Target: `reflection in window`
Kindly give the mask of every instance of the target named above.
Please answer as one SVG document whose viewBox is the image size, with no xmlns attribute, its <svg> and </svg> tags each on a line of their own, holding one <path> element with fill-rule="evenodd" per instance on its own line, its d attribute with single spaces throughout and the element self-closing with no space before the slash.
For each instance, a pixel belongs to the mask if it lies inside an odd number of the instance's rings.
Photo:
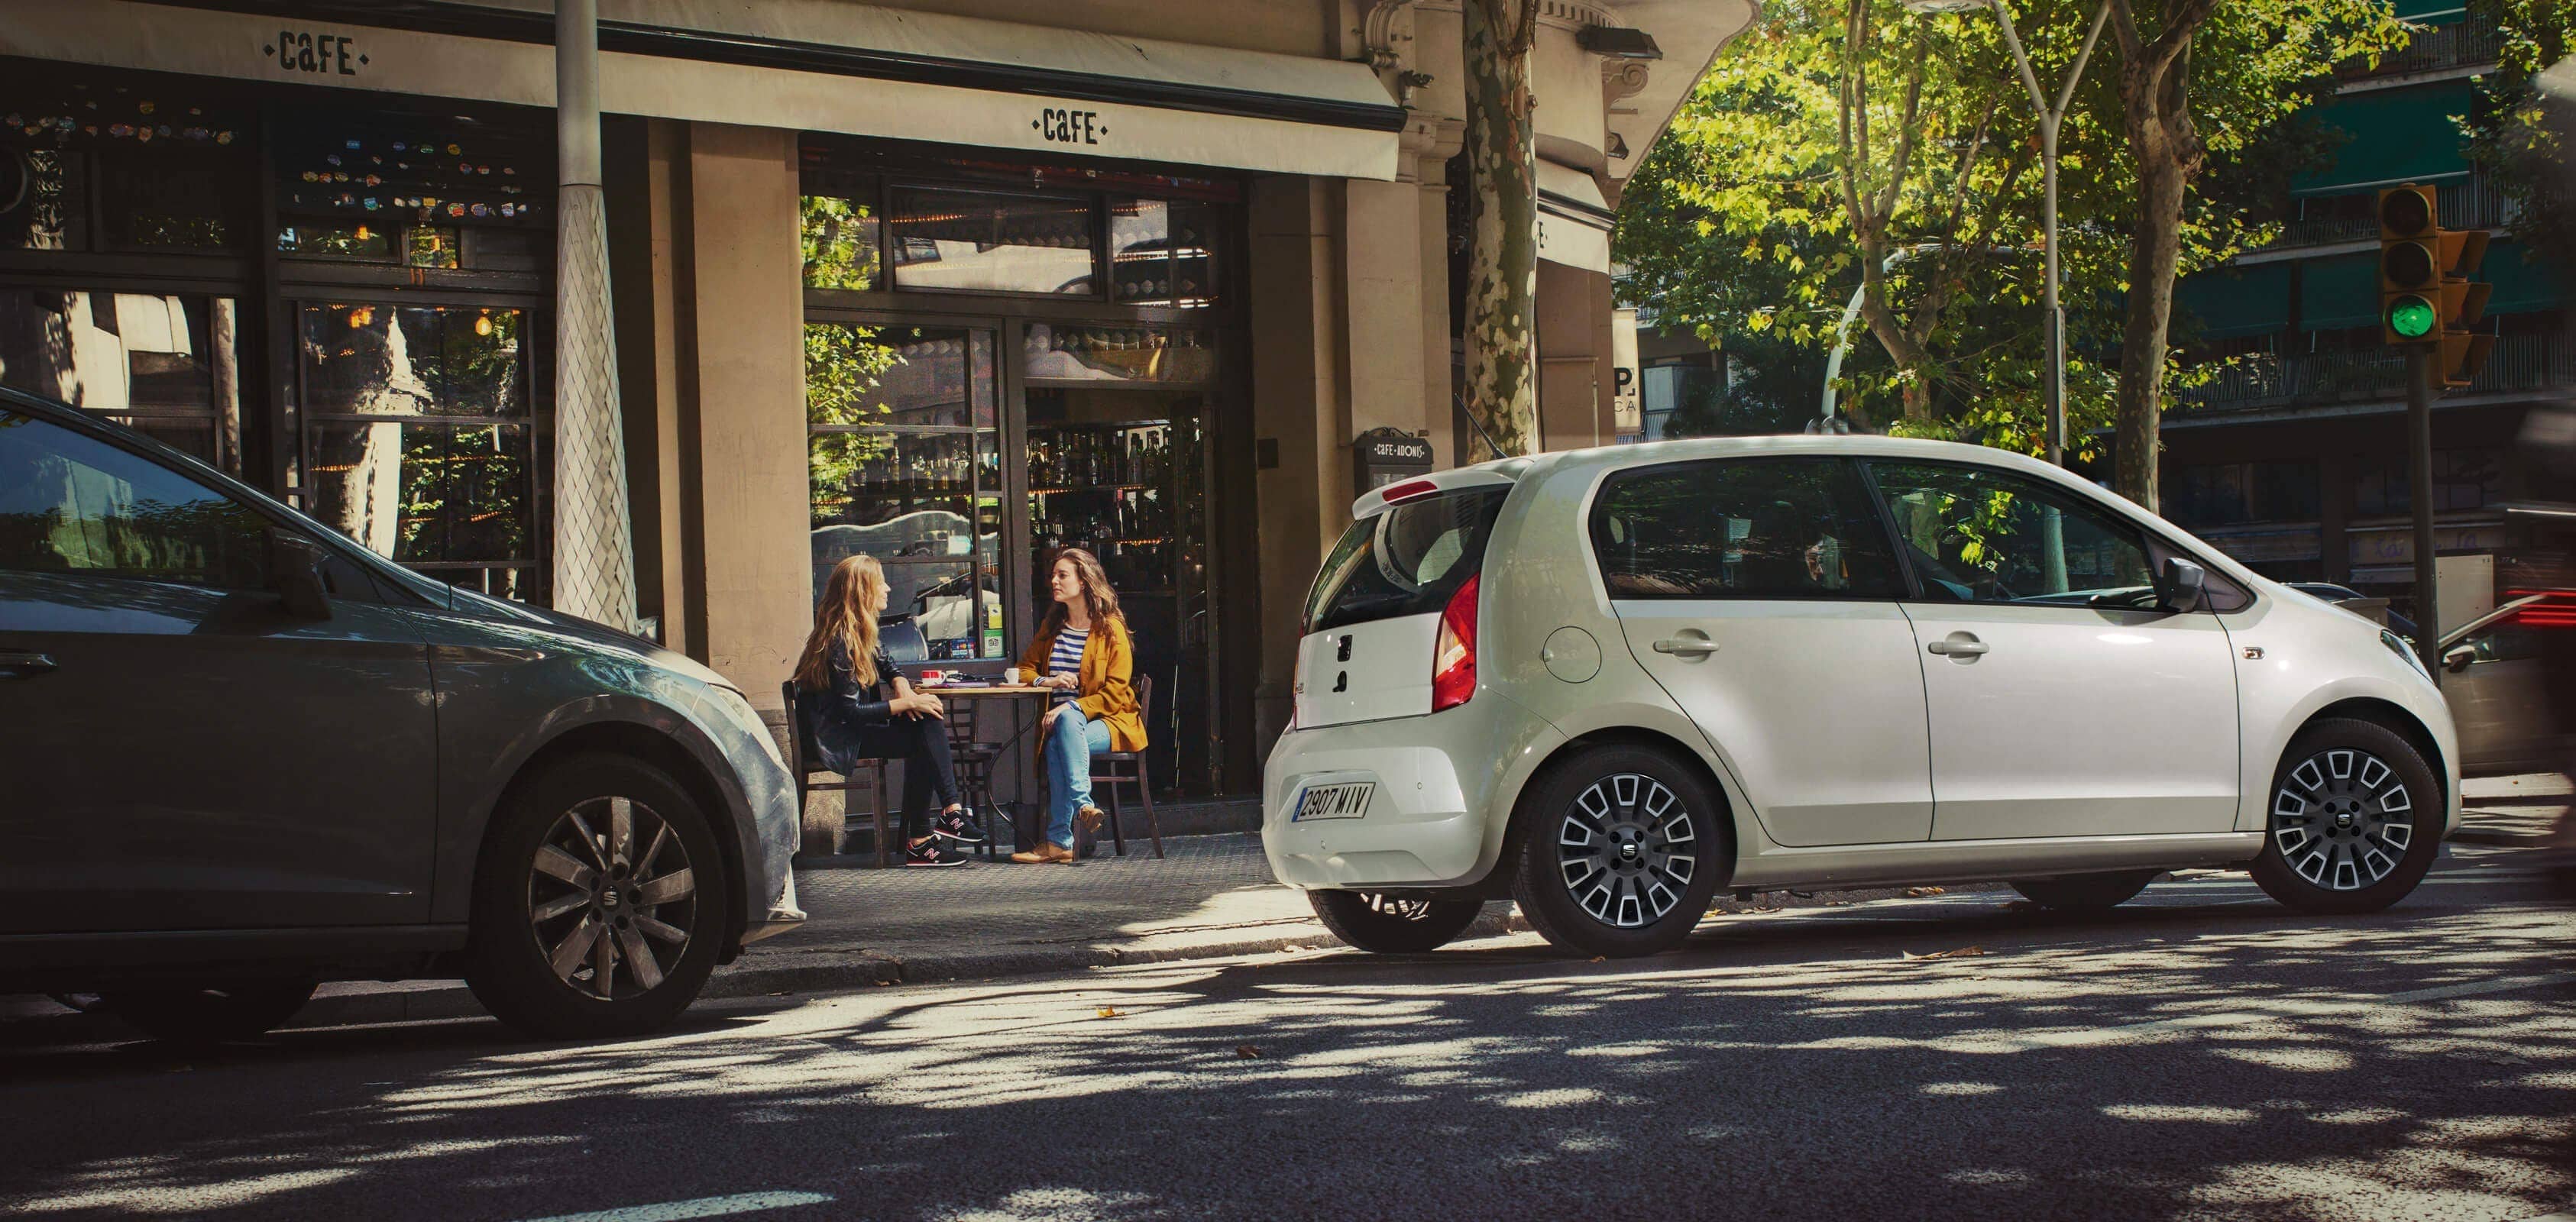
<svg viewBox="0 0 2576 1222">
<path fill-rule="evenodd" d="M 1216 375 L 1216 355 L 1213 336 L 1197 330 L 1173 327 L 1030 323 L 1024 330 L 1025 377 L 1040 381 L 1126 381 L 1190 383 L 1209 381 Z"/>
<path fill-rule="evenodd" d="M 809 288 L 863 291 L 879 287 L 879 224 L 870 198 L 806 195 L 800 201 L 804 285 Z"/>
<path fill-rule="evenodd" d="M 934 658 L 997 657 L 1003 649 L 1001 607 L 994 576 L 998 566 L 1000 465 L 992 334 L 983 330 L 814 323 L 806 328 L 812 559 L 817 590 L 833 565 L 851 554 L 871 555 L 884 563 L 890 587 L 890 613 L 918 615 Z"/>
<path fill-rule="evenodd" d="M 1616 478 L 1601 494 L 1593 526 L 1594 544 L 1610 593 L 1623 598 L 1684 597 L 1839 598 L 1894 597 L 1900 590 L 1898 571 L 1856 471 L 1842 459 L 1798 459 L 1698 463 L 1649 469 Z"/>
<path fill-rule="evenodd" d="M 240 468 L 240 407 L 236 304 L 232 299 L 184 295 L 117 294 L 35 289 L 0 289 L 0 385 L 72 404 L 142 432 L 234 474 Z"/>
<path fill-rule="evenodd" d="M 898 188 L 894 191 L 888 244 L 897 286 L 904 288 L 1098 296 L 1093 277 L 1092 209 L 1088 199 L 946 190 Z"/>
<path fill-rule="evenodd" d="M 2137 529 L 2023 478 L 1978 468 L 1873 463 L 1870 468 L 1891 513 L 1927 600 L 1971 602 L 2082 601 L 2097 594 L 2120 595 L 2142 607 L 2153 605 L 2150 562 Z"/>
<path fill-rule="evenodd" d="M 309 304 L 299 308 L 300 376 L 309 512 L 372 550 L 444 579 L 515 599 L 535 597 L 534 496 L 524 310 L 478 307 L 412 307 L 346 302 Z"/>
<path fill-rule="evenodd" d="M 51 250 L 80 250 L 88 247 L 87 157 L 75 151 L 59 148 L 0 145 L 0 249 Z"/>
<path fill-rule="evenodd" d="M 1214 219 L 1208 204 L 1114 197 L 1108 206 L 1113 300 L 1129 304 L 1200 308 L 1215 304 L 1213 237 Z"/>
<path fill-rule="evenodd" d="M 0 570 L 79 573 L 248 590 L 265 588 L 266 519 L 236 501 L 164 467 L 28 416 L 0 412 Z"/>
</svg>

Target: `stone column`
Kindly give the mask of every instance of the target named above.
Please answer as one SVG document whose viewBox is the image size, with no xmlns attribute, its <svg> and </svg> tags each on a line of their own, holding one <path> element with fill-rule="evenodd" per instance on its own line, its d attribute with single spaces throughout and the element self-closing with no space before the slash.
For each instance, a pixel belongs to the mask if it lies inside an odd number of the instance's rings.
<svg viewBox="0 0 2576 1222">
<path fill-rule="evenodd" d="M 596 0 L 559 0 L 556 13 L 559 173 L 552 581 L 551 604 L 556 608 L 630 632 L 635 626 L 634 567 L 608 272 L 598 88 Z"/>
</svg>

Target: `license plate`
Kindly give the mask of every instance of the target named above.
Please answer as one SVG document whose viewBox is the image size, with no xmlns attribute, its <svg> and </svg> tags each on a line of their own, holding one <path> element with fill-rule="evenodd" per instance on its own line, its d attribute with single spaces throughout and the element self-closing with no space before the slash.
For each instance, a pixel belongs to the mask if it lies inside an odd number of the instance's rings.
<svg viewBox="0 0 2576 1222">
<path fill-rule="evenodd" d="M 1374 790 L 1374 782 L 1354 782 L 1314 786 L 1303 792 L 1291 821 L 1363 817 Z"/>
</svg>

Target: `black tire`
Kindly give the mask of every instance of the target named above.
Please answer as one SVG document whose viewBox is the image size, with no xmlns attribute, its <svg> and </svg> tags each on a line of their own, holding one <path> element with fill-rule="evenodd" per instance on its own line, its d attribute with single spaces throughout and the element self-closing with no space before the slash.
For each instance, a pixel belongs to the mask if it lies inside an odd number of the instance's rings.
<svg viewBox="0 0 2576 1222">
<path fill-rule="evenodd" d="M 1480 900 L 1401 900 L 1370 893 L 1335 890 L 1309 890 L 1310 905 L 1327 929 L 1346 944 L 1364 951 L 1383 954 L 1422 953 L 1435 950 L 1460 936 L 1477 918 L 1484 907 Z"/>
<path fill-rule="evenodd" d="M 2096 912 L 2107 911 L 2133 898 L 2164 872 L 2160 870 L 2142 870 L 2013 881 L 2012 886 L 2030 902 L 2050 910 L 2074 912 Z"/>
<path fill-rule="evenodd" d="M 2362 914 L 2384 910 L 2415 889 L 2437 858 L 2447 808 L 2443 792 L 2428 761 L 2405 738 L 2375 722 L 2331 718 L 2311 724 L 2293 740 L 2276 771 L 2269 796 L 2265 845 L 2250 869 L 2254 879 L 2272 898 L 2300 912 L 2324 915 Z"/>
<path fill-rule="evenodd" d="M 733 884 L 704 810 L 661 769 L 627 756 L 587 755 L 567 759 L 513 791 L 495 817 L 477 867 L 464 978 L 479 1001 L 503 1023 L 540 1038 L 626 1037 L 646 1034 L 669 1024 L 696 998 L 715 965 L 729 931 Z M 623 853 L 611 842 L 621 802 L 629 828 Z M 559 954 L 571 964 L 559 973 L 552 960 Z"/>
<path fill-rule="evenodd" d="M 156 1039 L 173 1042 L 204 1043 L 255 1038 L 285 1023 L 310 999 L 317 985 L 312 980 L 262 980 L 212 986 L 167 986 L 120 988 L 102 991 L 93 1010 L 104 1011 Z"/>
<path fill-rule="evenodd" d="M 1655 954 L 1682 943 L 1706 912 L 1732 856 L 1732 834 L 1724 803 L 1698 773 L 1662 751 L 1632 745 L 1590 748 L 1552 768 L 1523 798 L 1519 857 L 1514 870 L 1513 894 L 1522 913 L 1548 942 L 1577 954 L 1614 958 Z M 1572 837 L 1591 837 L 1590 851 Z"/>
</svg>

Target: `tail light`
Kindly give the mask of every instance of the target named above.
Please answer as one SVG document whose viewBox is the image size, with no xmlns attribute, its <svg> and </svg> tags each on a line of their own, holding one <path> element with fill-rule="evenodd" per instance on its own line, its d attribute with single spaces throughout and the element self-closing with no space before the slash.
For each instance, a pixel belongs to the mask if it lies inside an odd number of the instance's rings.
<svg viewBox="0 0 2576 1222">
<path fill-rule="evenodd" d="M 1476 642 L 1479 577 L 1471 576 L 1452 596 L 1442 614 L 1433 664 L 1432 685 L 1434 713 L 1466 703 L 1476 689 Z"/>
</svg>

